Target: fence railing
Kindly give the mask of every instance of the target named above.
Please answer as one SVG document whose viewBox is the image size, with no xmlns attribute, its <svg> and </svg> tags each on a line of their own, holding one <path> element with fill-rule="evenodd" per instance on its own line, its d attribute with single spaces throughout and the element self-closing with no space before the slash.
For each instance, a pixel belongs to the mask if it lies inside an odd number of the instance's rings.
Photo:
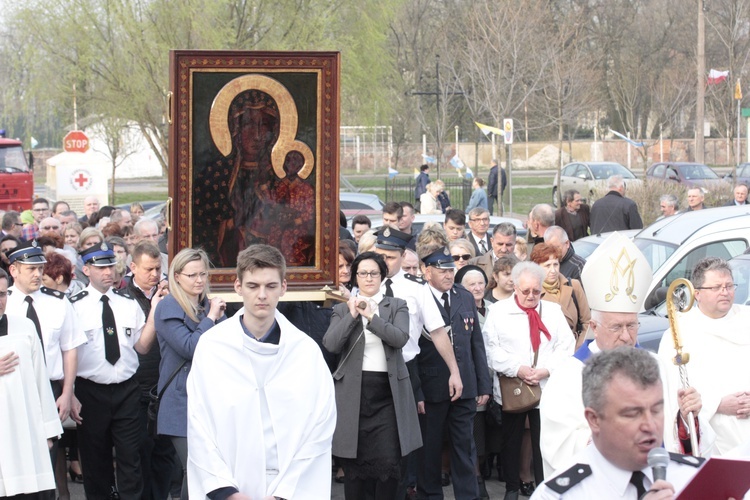
<svg viewBox="0 0 750 500">
<path fill-rule="evenodd" d="M 398 202 L 407 201 L 414 204 L 416 200 L 414 195 L 414 191 L 416 186 L 416 179 L 412 177 L 407 178 L 385 179 L 385 202 L 394 201 Z M 447 179 L 441 179 L 445 185 L 445 190 L 449 197 L 451 202 L 451 207 L 463 210 L 469 202 L 472 191 L 472 181 L 466 179 L 451 178 Z"/>
</svg>

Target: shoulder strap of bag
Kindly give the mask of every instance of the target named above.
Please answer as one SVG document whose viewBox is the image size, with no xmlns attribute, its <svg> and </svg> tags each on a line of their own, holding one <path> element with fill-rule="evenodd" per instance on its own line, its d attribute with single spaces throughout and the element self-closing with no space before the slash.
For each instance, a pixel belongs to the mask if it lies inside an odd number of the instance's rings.
<svg viewBox="0 0 750 500">
<path fill-rule="evenodd" d="M 338 375 L 346 363 L 350 356 L 353 350 L 364 334 L 365 332 L 364 327 L 355 341 L 351 346 L 345 356 L 339 364 L 339 365 L 335 371 L 332 375 L 333 379 Z"/>
<path fill-rule="evenodd" d="M 159 391 L 158 396 L 157 396 L 159 400 L 161 399 L 164 393 L 173 380 L 182 368 L 184 367 L 188 360 L 185 359 L 174 371 L 170 376 L 161 391 Z"/>
</svg>

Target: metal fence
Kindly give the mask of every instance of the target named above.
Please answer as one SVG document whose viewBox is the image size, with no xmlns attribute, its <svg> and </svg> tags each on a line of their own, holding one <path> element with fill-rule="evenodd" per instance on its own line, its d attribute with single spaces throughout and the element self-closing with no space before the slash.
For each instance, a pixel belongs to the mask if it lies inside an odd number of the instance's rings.
<svg viewBox="0 0 750 500">
<path fill-rule="evenodd" d="M 414 191 L 416 186 L 416 179 L 412 177 L 406 178 L 385 179 L 385 202 L 394 201 L 398 202 L 407 201 L 414 204 L 416 200 L 414 195 Z M 445 191 L 448 195 L 451 202 L 451 207 L 463 210 L 468 205 L 472 192 L 472 181 L 461 178 L 452 178 L 447 179 L 441 179 L 445 185 Z"/>
</svg>

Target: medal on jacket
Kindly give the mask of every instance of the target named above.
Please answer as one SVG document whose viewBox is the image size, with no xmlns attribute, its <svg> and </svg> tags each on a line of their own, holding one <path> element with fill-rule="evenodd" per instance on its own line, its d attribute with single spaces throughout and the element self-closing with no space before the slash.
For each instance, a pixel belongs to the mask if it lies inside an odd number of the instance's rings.
<svg viewBox="0 0 750 500">
<path fill-rule="evenodd" d="M 465 330 L 469 331 L 469 320 L 468 318 L 464 318 L 465 328 Z"/>
</svg>

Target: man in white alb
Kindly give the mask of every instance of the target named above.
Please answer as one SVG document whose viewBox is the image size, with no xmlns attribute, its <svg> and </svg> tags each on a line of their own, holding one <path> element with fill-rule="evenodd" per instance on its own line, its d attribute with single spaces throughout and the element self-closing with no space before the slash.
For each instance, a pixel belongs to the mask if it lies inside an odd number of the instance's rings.
<svg viewBox="0 0 750 500">
<path fill-rule="evenodd" d="M 190 498 L 218 500 L 267 499 L 289 499 L 300 500 L 330 498 L 331 480 L 331 448 L 336 416 L 333 382 L 318 345 L 276 310 L 277 303 L 286 290 L 284 258 L 277 249 L 266 245 L 252 245 L 238 254 L 235 290 L 242 298 L 244 307 L 232 317 L 204 333 L 196 348 L 187 385 L 188 399 L 188 481 Z"/>
</svg>

